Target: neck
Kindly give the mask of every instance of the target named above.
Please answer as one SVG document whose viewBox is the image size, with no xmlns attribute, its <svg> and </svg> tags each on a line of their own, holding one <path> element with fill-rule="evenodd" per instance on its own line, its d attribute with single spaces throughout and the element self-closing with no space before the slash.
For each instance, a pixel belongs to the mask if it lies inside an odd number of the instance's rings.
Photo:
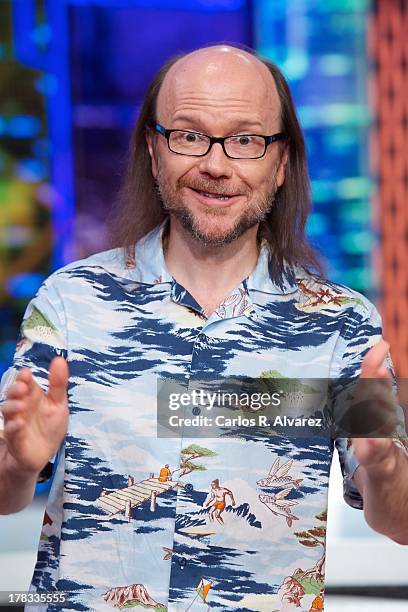
<svg viewBox="0 0 408 612">
<path fill-rule="evenodd" d="M 235 241 L 229 244 L 217 247 L 204 245 L 193 238 L 190 233 L 181 226 L 177 219 L 171 218 L 169 231 L 164 248 L 166 265 L 171 275 L 184 287 L 189 291 L 209 315 L 223 300 L 236 287 L 253 271 L 256 265 L 259 253 L 257 239 L 258 225 L 251 228 Z"/>
</svg>

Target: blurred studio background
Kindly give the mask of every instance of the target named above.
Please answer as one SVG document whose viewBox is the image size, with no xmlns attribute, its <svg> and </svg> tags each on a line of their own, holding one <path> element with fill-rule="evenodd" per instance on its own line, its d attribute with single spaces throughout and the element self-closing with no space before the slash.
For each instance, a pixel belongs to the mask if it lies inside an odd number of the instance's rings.
<svg viewBox="0 0 408 612">
<path fill-rule="evenodd" d="M 247 44 L 278 64 L 290 82 L 307 141 L 314 205 L 308 228 L 310 239 L 328 259 L 331 278 L 351 286 L 373 300 L 381 312 L 398 375 L 408 377 L 408 133 L 408 4 L 401 0 L 103 0 L 0 0 L 0 375 L 12 361 L 20 321 L 26 305 L 50 272 L 73 260 L 107 248 L 106 219 L 115 196 L 124 165 L 130 133 L 145 89 L 154 73 L 168 57 L 213 41 Z M 365 524 L 362 513 L 345 506 L 337 457 L 333 466 L 329 509 L 326 610 L 408 610 L 408 550 L 374 533 Z M 40 484 L 33 505 L 17 515 L 0 518 L 0 591 L 28 589 L 35 558 L 47 486 Z"/>
</svg>

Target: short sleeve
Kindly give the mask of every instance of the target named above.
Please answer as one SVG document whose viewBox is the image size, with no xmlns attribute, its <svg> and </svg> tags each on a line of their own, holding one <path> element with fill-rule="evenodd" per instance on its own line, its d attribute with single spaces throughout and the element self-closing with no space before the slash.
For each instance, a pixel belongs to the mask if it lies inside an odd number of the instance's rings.
<svg viewBox="0 0 408 612">
<path fill-rule="evenodd" d="M 37 383 L 46 391 L 48 386 L 48 371 L 51 360 L 57 356 L 67 357 L 67 340 L 65 311 L 60 295 L 53 282 L 55 275 L 52 275 L 41 287 L 36 295 L 29 303 L 24 314 L 12 364 L 2 376 L 0 384 L 0 436 L 4 422 L 1 408 L 5 400 L 7 388 L 13 383 L 18 371 L 24 367 L 30 368 Z M 38 479 L 42 481 L 52 474 L 48 465 Z"/>
<path fill-rule="evenodd" d="M 365 355 L 371 347 L 378 343 L 382 336 L 382 325 L 381 318 L 377 310 L 369 301 L 364 298 L 356 309 L 352 312 L 340 337 L 333 362 L 332 375 L 336 380 L 345 379 L 351 380 L 356 378 L 360 375 L 362 361 Z M 334 443 L 338 451 L 343 478 L 343 493 L 345 501 L 351 506 L 358 509 L 363 509 L 363 499 L 352 478 L 359 464 L 353 452 L 353 448 L 348 438 L 337 438 Z M 390 355 L 387 359 L 387 366 L 395 379 Z"/>
<path fill-rule="evenodd" d="M 361 495 L 352 478 L 359 464 L 353 453 L 353 449 L 348 438 L 336 438 L 335 443 L 339 455 L 339 459 L 343 478 L 343 496 L 348 505 L 354 508 L 363 509 L 363 500 Z"/>
</svg>

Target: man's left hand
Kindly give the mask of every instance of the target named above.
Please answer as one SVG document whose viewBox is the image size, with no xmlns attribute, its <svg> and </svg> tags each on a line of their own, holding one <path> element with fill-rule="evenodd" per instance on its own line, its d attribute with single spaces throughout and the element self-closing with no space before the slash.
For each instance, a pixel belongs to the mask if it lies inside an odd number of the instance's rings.
<svg viewBox="0 0 408 612">
<path fill-rule="evenodd" d="M 382 431 L 389 437 L 367 438 L 352 438 L 352 444 L 355 456 L 359 464 L 353 476 L 355 482 L 363 498 L 364 514 L 368 524 L 376 531 L 387 536 L 398 543 L 408 545 L 408 455 L 394 443 L 392 437 L 396 422 L 393 417 L 397 413 L 398 407 L 396 398 L 392 390 L 392 376 L 385 366 L 384 362 L 389 352 L 389 344 L 382 339 L 378 344 L 372 347 L 363 360 L 360 379 L 370 378 L 367 389 L 379 397 L 378 410 L 380 415 L 384 413 L 385 427 Z"/>
<path fill-rule="evenodd" d="M 355 456 L 361 466 L 375 470 L 388 471 L 395 466 L 395 458 L 393 452 L 394 445 L 392 440 L 389 436 L 388 438 L 353 438 L 352 442 Z M 382 379 L 386 381 L 382 386 L 382 395 L 388 391 L 389 396 L 388 399 L 390 406 L 396 407 L 395 398 L 392 392 L 392 378 L 388 369 L 384 366 L 384 362 L 389 352 L 390 345 L 382 339 L 377 344 L 370 349 L 363 359 L 361 371 L 360 379 Z"/>
</svg>

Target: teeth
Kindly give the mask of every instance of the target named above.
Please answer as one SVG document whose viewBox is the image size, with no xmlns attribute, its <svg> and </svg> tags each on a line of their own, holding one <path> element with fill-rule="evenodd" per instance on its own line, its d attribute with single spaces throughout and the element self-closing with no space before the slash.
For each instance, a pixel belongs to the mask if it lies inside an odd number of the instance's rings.
<svg viewBox="0 0 408 612">
<path fill-rule="evenodd" d="M 224 196 L 217 194 L 213 194 L 204 192 L 200 192 L 205 196 L 211 198 L 215 198 L 223 200 L 225 200 L 229 199 L 229 196 Z"/>
</svg>

